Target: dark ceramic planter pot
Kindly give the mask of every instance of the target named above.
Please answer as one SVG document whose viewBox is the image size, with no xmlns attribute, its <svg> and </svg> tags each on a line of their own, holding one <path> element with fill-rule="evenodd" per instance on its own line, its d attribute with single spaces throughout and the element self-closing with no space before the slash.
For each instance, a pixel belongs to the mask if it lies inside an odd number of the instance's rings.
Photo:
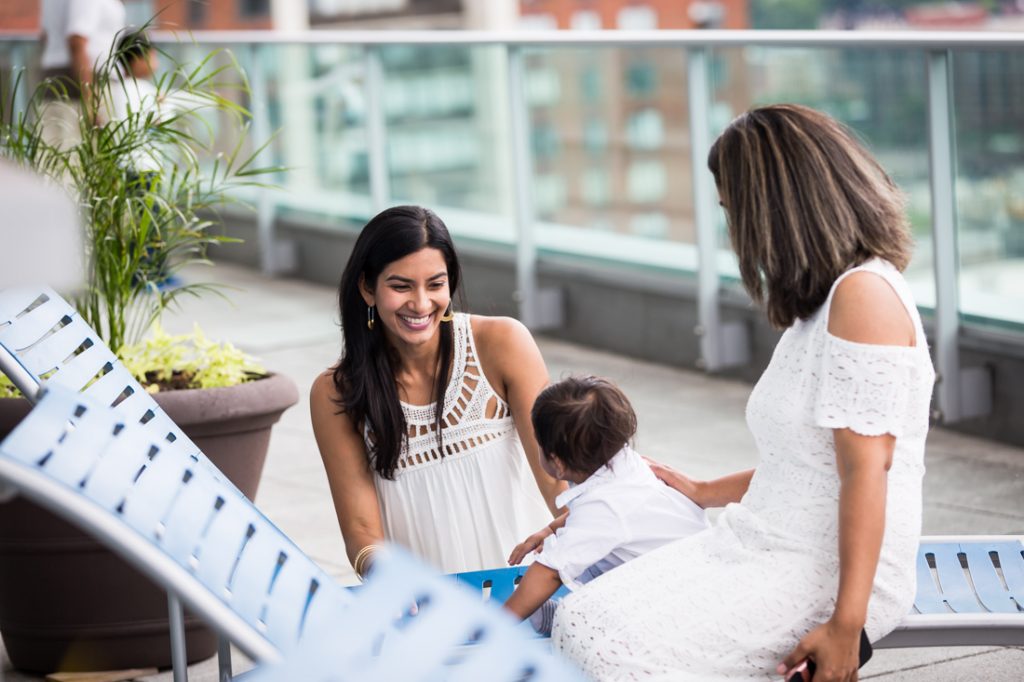
<svg viewBox="0 0 1024 682">
<path fill-rule="evenodd" d="M 171 665 L 166 593 L 76 528 L 20 497 L 0 506 L 0 632 L 14 668 L 39 673 L 157 667 Z M 267 452 L 271 427 L 299 399 L 295 383 L 282 375 L 272 375 L 268 378 L 229 388 L 178 391 L 156 394 L 156 401 L 245 495 L 254 499 Z M 216 634 L 186 613 L 186 640 L 189 663 L 208 658 L 216 652 Z M 0 438 L 6 435 L 31 409 L 25 400 L 1 399 L 0 404 Z"/>
</svg>

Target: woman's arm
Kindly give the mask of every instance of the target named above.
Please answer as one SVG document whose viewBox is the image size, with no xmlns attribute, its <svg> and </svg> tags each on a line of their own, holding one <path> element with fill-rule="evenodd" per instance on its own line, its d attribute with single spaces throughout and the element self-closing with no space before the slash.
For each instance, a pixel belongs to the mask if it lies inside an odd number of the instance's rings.
<svg viewBox="0 0 1024 682">
<path fill-rule="evenodd" d="M 536 397 L 549 381 L 548 372 L 538 347 L 527 328 L 513 318 L 494 318 L 472 316 L 473 327 L 481 362 L 491 383 L 502 395 L 511 408 L 513 419 L 530 467 L 541 493 L 553 515 L 558 515 L 555 498 L 568 487 L 566 483 L 553 478 L 544 472 L 539 461 L 540 455 L 534 435 L 530 414 Z"/>
<path fill-rule="evenodd" d="M 751 469 L 733 473 L 726 476 L 708 481 L 699 481 L 689 477 L 670 466 L 645 457 L 650 467 L 657 477 L 669 486 L 687 496 L 702 508 L 722 507 L 730 503 L 739 502 L 747 490 L 755 470 Z"/>
<path fill-rule="evenodd" d="M 344 540 L 348 557 L 354 568 L 360 552 L 365 548 L 381 543 L 384 537 L 379 505 L 372 473 L 368 461 L 363 440 L 346 413 L 338 414 L 337 394 L 330 371 L 325 372 L 315 380 L 311 389 L 310 406 L 313 430 L 325 468 L 338 520 Z M 372 549 L 363 552 L 359 566 L 364 574 L 372 561 Z"/>
<path fill-rule="evenodd" d="M 818 682 L 855 680 L 858 667 L 859 638 L 866 621 L 868 605 L 880 552 L 884 530 L 888 472 L 896 439 L 890 435 L 870 437 L 861 435 L 847 429 L 837 429 L 834 436 L 840 485 L 839 502 L 839 585 L 835 609 L 831 618 L 805 636 L 780 666 L 788 670 L 808 656 L 816 661 L 817 669 L 814 679 Z"/>
<path fill-rule="evenodd" d="M 529 566 L 519 585 L 505 604 L 505 608 L 521 619 L 528 617 L 544 604 L 562 585 L 559 573 L 553 569 L 536 562 Z"/>
<path fill-rule="evenodd" d="M 839 584 L 835 609 L 831 618 L 805 636 L 779 667 L 789 669 L 808 656 L 816 662 L 815 682 L 857 680 L 860 629 L 864 627 L 884 532 L 888 476 L 896 441 L 892 434 L 866 436 L 847 429 L 835 429 L 834 434 L 837 471 L 840 481 L 838 520 L 839 524 Z M 914 326 L 902 302 L 887 282 L 877 275 L 861 272 L 847 277 L 837 287 L 829 313 L 828 331 L 833 335 L 857 343 L 894 346 L 912 346 L 916 343 Z"/>
</svg>

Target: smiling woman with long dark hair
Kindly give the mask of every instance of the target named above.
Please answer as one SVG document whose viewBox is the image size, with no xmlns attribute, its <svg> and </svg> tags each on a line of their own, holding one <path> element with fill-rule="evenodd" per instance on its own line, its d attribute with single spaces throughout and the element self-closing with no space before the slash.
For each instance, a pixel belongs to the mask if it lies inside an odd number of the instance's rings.
<svg viewBox="0 0 1024 682">
<path fill-rule="evenodd" d="M 385 539 L 402 544 L 446 573 L 502 566 L 510 549 L 537 526 L 550 522 L 555 498 L 563 486 L 540 468 L 529 415 L 535 397 L 548 381 L 547 370 L 529 331 L 514 319 L 471 315 L 455 311 L 455 299 L 461 299 L 461 267 L 447 227 L 433 211 L 415 206 L 399 206 L 382 211 L 362 229 L 342 275 L 339 292 L 344 348 L 339 364 L 319 376 L 310 391 L 312 420 L 350 561 L 360 576 L 370 567 L 375 546 Z"/>
</svg>

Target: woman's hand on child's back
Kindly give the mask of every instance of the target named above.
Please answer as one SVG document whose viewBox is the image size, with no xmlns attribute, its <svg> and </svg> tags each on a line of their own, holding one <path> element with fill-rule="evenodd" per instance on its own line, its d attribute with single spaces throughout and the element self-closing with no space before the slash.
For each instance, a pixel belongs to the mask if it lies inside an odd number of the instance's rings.
<svg viewBox="0 0 1024 682">
<path fill-rule="evenodd" d="M 543 541 L 554 532 L 547 525 L 543 529 L 531 535 L 525 540 L 514 548 L 511 553 L 508 560 L 509 565 L 519 565 L 528 553 L 535 551 L 540 552 L 543 548 Z"/>
<path fill-rule="evenodd" d="M 685 495 L 698 504 L 703 507 L 698 498 L 697 482 L 670 466 L 666 464 L 656 461 L 644 456 L 643 458 L 649 466 L 657 478 L 670 487 Z"/>
</svg>

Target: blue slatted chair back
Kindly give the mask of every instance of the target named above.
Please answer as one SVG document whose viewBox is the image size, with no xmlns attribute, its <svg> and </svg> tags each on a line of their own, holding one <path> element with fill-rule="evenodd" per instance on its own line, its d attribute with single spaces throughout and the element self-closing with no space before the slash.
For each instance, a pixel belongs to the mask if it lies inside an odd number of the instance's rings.
<svg viewBox="0 0 1024 682">
<path fill-rule="evenodd" d="M 281 682 L 297 680 L 380 682 L 398 680 L 413 682 L 444 680 L 451 682 L 505 681 L 556 682 L 578 682 L 585 678 L 532 637 L 524 626 L 496 607 L 482 600 L 472 581 L 455 582 L 448 576 L 437 575 L 403 552 L 389 546 L 376 557 L 370 579 L 359 591 L 357 600 L 345 614 L 351 626 L 343 637 L 310 638 L 282 665 L 268 667 L 251 676 L 252 682 Z M 416 616 L 395 620 L 395 614 L 409 612 L 415 603 Z M 516 571 L 500 569 L 500 581 Z"/>
<path fill-rule="evenodd" d="M 0 344 L 15 357 L 37 382 L 61 386 L 87 395 L 101 404 L 110 406 L 126 420 L 146 425 L 155 438 L 194 457 L 219 477 L 224 478 L 220 473 L 152 398 L 72 306 L 49 288 L 12 288 L 0 291 Z"/>
<path fill-rule="evenodd" d="M 1020 614 L 1024 619 L 1024 544 L 1019 540 L 1002 540 L 998 541 L 985 541 L 922 543 L 917 557 L 917 594 L 914 606 L 916 612 L 923 614 L 943 614 L 952 612 L 963 614 L 989 613 Z"/>
<path fill-rule="evenodd" d="M 98 518 L 88 530 L 118 549 L 153 578 L 180 595 L 187 604 L 258 660 L 276 660 L 274 653 L 291 651 L 305 633 L 330 629 L 353 597 L 321 570 L 213 468 L 200 465 L 200 454 L 153 436 L 147 424 L 142 424 L 68 387 L 50 384 L 35 408 L 0 446 L 0 478 L 5 478 L 28 497 L 75 522 Z M 239 627 L 229 632 L 222 617 L 233 613 Z"/>
</svg>

